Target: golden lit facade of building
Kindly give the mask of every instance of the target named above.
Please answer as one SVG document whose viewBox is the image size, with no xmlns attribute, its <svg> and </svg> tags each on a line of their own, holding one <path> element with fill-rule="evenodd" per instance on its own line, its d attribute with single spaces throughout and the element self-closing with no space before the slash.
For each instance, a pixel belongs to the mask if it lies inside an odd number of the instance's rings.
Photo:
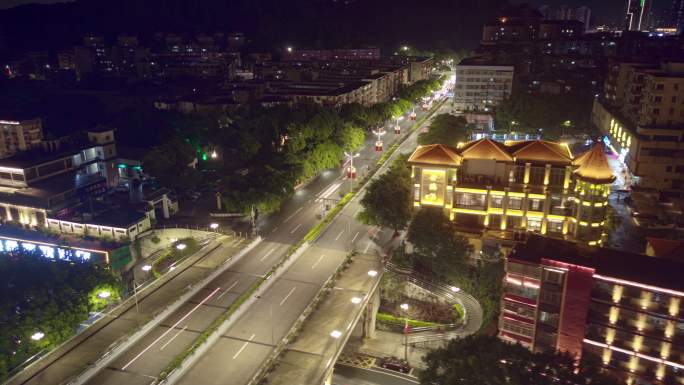
<svg viewBox="0 0 684 385">
<path fill-rule="evenodd" d="M 543 141 L 525 141 L 501 143 L 486 138 L 463 144 L 456 148 L 439 144 L 418 147 L 409 159 L 414 185 L 414 206 L 441 206 L 452 219 L 465 227 L 485 229 L 505 237 L 513 233 L 527 231 L 570 239 L 582 240 L 590 245 L 600 245 L 603 241 L 609 190 L 614 177 L 605 157 L 603 145 L 598 144 L 588 151 L 575 157 L 565 144 Z"/>
</svg>

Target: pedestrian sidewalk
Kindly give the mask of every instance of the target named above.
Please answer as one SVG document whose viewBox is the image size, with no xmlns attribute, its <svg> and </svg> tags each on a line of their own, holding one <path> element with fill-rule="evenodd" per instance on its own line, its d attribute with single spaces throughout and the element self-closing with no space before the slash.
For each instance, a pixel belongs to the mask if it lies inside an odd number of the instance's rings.
<svg viewBox="0 0 684 385">
<path fill-rule="evenodd" d="M 350 339 L 345 349 L 345 354 L 356 352 L 376 357 L 385 357 L 392 356 L 404 359 L 404 334 L 380 330 L 376 330 L 374 339 L 365 339 L 358 335 L 353 335 Z M 408 362 L 414 368 L 421 369 L 425 367 L 422 359 L 424 355 L 430 351 L 430 348 L 423 348 L 408 346 Z"/>
</svg>

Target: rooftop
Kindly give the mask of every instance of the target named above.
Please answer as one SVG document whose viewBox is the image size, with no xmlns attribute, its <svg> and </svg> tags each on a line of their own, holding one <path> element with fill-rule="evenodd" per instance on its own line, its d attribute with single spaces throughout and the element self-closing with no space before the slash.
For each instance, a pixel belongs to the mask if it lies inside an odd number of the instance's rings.
<svg viewBox="0 0 684 385">
<path fill-rule="evenodd" d="M 439 144 L 432 144 L 434 145 L 418 146 L 418 147 L 408 160 L 409 163 L 422 163 L 455 166 L 459 165 L 461 157 L 457 152 L 457 150 L 451 146 Z"/>
<path fill-rule="evenodd" d="M 589 150 L 581 154 L 573 160 L 573 165 L 579 166 L 574 172 L 577 177 L 581 179 L 593 182 L 606 183 L 612 183 L 615 179 L 615 178 L 604 153 L 604 146 L 602 142 L 596 144 Z"/>
<path fill-rule="evenodd" d="M 543 258 L 594 269 L 596 274 L 671 290 L 684 291 L 684 282 L 681 278 L 681 271 L 684 271 L 684 264 L 670 259 L 653 257 L 609 248 L 592 248 L 573 242 L 531 234 L 526 243 L 517 244 L 508 258 L 539 265 Z"/>
</svg>

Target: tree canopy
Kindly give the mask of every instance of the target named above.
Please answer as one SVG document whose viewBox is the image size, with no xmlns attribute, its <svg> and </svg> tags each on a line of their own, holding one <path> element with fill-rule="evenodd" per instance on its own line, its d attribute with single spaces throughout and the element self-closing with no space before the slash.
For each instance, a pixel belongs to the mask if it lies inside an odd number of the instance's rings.
<svg viewBox="0 0 684 385">
<path fill-rule="evenodd" d="M 435 208 L 423 207 L 416 213 L 408 229 L 407 240 L 412 243 L 415 249 L 414 256 L 422 265 L 427 266 L 442 279 L 450 279 L 460 271 L 466 263 L 472 248 L 465 237 L 461 236 L 457 231 L 456 225 L 446 216 L 441 208 Z"/>
<path fill-rule="evenodd" d="M 467 139 L 467 129 L 466 131 L 467 121 L 461 116 L 457 116 L 449 114 L 439 114 L 433 118 L 428 131 L 419 134 L 418 143 L 422 145 L 435 144 L 446 144 L 456 147 L 459 142 L 465 142 Z"/>
<path fill-rule="evenodd" d="M 405 229 L 412 215 L 412 189 L 409 169 L 407 163 L 408 155 L 402 155 L 395 160 L 389 171 L 370 182 L 360 203 L 364 209 L 358 215 L 358 219 L 364 223 L 386 227 L 397 231 Z"/>
<path fill-rule="evenodd" d="M 586 356 L 577 369 L 574 358 L 566 354 L 551 351 L 542 353 L 534 353 L 518 344 L 509 344 L 493 336 L 472 335 L 461 339 L 450 340 L 446 347 L 432 350 L 423 358 L 427 368 L 419 373 L 420 383 L 426 385 L 480 384 L 501 385 L 546 385 L 569 384 L 616 385 L 620 382 L 603 374 L 593 357 Z"/>
<path fill-rule="evenodd" d="M 7 372 L 41 350 L 53 348 L 74 334 L 80 324 L 88 318 L 89 312 L 103 309 L 109 302 L 119 300 L 121 293 L 121 283 L 110 272 L 102 267 L 85 262 L 46 259 L 39 254 L 21 249 L 8 253 L 0 252 L 0 281 L 2 285 L 0 292 L 0 368 L 0 379 L 6 378 Z M 44 337 L 38 341 L 30 337 L 37 332 L 43 333 Z M 97 294 L 107 290 L 109 295 L 106 300 Z"/>
</svg>

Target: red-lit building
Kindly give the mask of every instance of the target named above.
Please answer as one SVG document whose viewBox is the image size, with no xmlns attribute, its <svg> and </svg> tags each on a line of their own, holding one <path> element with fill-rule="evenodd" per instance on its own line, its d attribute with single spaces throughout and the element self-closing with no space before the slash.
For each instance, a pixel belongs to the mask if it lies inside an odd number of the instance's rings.
<svg viewBox="0 0 684 385">
<path fill-rule="evenodd" d="M 568 352 L 578 357 L 588 353 L 597 356 L 607 369 L 630 384 L 638 380 L 642 383 L 684 384 L 684 322 L 681 311 L 684 294 L 684 281 L 681 276 L 684 266 L 681 262 L 605 248 L 588 248 L 577 243 L 533 235 L 527 241 L 516 246 L 506 260 L 499 326 L 499 337 L 505 340 L 519 343 L 534 351 L 558 350 Z"/>
</svg>

